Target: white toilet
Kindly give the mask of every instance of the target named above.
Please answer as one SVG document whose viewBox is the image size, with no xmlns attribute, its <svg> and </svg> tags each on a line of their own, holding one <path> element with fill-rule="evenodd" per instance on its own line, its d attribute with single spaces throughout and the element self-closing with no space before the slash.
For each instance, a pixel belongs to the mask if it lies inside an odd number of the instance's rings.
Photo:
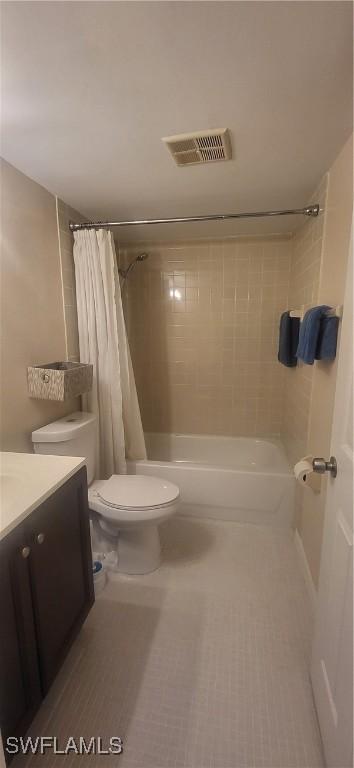
<svg viewBox="0 0 354 768">
<path fill-rule="evenodd" d="M 159 478 L 141 475 L 113 475 L 107 480 L 95 480 L 95 440 L 96 418 L 92 413 L 76 412 L 32 432 L 32 440 L 35 453 L 59 455 L 82 456 L 86 458 L 89 489 L 88 496 L 90 509 L 97 513 L 102 533 L 117 550 L 117 563 L 116 570 L 128 574 L 143 574 L 155 570 L 160 565 L 160 548 L 158 524 L 178 512 L 179 488 L 172 483 Z"/>
</svg>

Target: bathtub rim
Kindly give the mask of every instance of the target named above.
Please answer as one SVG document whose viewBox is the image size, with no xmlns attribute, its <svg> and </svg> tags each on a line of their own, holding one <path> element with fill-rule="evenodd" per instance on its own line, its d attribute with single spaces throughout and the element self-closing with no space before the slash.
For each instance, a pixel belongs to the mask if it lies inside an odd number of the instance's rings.
<svg viewBox="0 0 354 768">
<path fill-rule="evenodd" d="M 132 474 L 145 474 L 166 479 L 178 485 L 181 497 L 179 515 L 205 518 L 232 522 L 274 525 L 289 528 L 293 526 L 295 506 L 295 478 L 292 472 L 274 472 L 267 471 L 259 472 L 215 466 L 169 461 L 145 460 L 127 460 L 127 473 Z M 249 497 L 248 487 L 252 493 Z"/>
<path fill-rule="evenodd" d="M 279 450 L 281 460 L 284 466 L 272 468 L 271 465 L 266 468 L 248 467 L 241 464 L 237 465 L 216 464 L 212 462 L 198 461 L 187 459 L 166 458 L 152 459 L 148 457 L 146 459 L 136 460 L 127 459 L 127 461 L 138 461 L 142 462 L 147 461 L 154 464 L 175 464 L 179 466 L 194 468 L 204 468 L 236 472 L 246 472 L 250 474 L 275 475 L 293 475 L 293 468 L 288 458 L 285 447 L 280 436 L 260 437 L 237 435 L 238 436 L 194 433 L 162 432 L 146 432 L 147 435 L 160 435 L 173 438 L 201 438 L 216 441 L 221 439 L 230 441 L 245 440 L 257 443 L 269 443 Z"/>
<path fill-rule="evenodd" d="M 269 470 L 260 470 L 252 468 L 236 467 L 211 464 L 194 462 L 187 460 L 170 460 L 166 459 L 154 460 L 148 459 L 127 459 L 127 466 L 135 465 L 138 467 L 140 465 L 149 464 L 149 466 L 160 466 L 173 465 L 188 470 L 212 471 L 224 473 L 229 473 L 257 475 L 266 476 L 266 477 L 273 476 L 280 477 L 289 476 L 293 477 L 294 475 L 290 465 L 288 471 L 274 470 L 270 468 Z"/>
</svg>

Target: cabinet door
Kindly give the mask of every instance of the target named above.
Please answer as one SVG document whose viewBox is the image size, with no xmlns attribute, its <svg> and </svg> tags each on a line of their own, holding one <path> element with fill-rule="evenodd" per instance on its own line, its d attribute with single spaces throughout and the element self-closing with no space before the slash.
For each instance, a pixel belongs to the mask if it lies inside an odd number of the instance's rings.
<svg viewBox="0 0 354 768">
<path fill-rule="evenodd" d="M 9 534 L 0 544 L 0 611 L 1 621 L 0 644 L 0 720 L 4 746 L 8 736 L 18 736 L 24 734 L 42 698 L 41 693 L 29 573 L 29 548 L 26 538 L 24 525 L 20 525 L 14 532 Z"/>
<path fill-rule="evenodd" d="M 58 490 L 31 515 L 28 524 L 28 533 L 31 544 L 31 555 L 29 559 L 33 604 L 37 636 L 40 671 L 43 693 L 47 692 L 70 646 L 88 613 L 94 601 L 92 562 L 87 494 L 86 469 L 84 468 Z"/>
</svg>

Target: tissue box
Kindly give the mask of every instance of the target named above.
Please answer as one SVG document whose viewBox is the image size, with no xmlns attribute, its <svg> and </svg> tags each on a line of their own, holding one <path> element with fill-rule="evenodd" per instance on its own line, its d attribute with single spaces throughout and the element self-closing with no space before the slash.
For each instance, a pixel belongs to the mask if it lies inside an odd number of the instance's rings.
<svg viewBox="0 0 354 768">
<path fill-rule="evenodd" d="M 28 374 L 28 392 L 30 397 L 40 399 L 63 401 L 80 395 L 90 391 L 92 387 L 93 371 L 93 365 L 87 364 L 65 361 L 45 364 L 37 366 L 29 366 L 27 370 Z"/>
</svg>

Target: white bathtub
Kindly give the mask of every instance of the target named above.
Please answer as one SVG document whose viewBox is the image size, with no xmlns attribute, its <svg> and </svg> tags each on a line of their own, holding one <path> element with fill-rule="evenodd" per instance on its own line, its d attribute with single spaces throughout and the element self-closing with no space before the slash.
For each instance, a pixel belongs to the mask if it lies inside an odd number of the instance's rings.
<svg viewBox="0 0 354 768">
<path fill-rule="evenodd" d="M 147 461 L 128 462 L 128 472 L 162 477 L 179 485 L 181 496 L 181 513 L 200 517 L 204 516 L 216 519 L 290 526 L 293 518 L 295 480 L 280 440 L 196 435 L 154 434 L 145 434 L 148 457 Z"/>
</svg>

